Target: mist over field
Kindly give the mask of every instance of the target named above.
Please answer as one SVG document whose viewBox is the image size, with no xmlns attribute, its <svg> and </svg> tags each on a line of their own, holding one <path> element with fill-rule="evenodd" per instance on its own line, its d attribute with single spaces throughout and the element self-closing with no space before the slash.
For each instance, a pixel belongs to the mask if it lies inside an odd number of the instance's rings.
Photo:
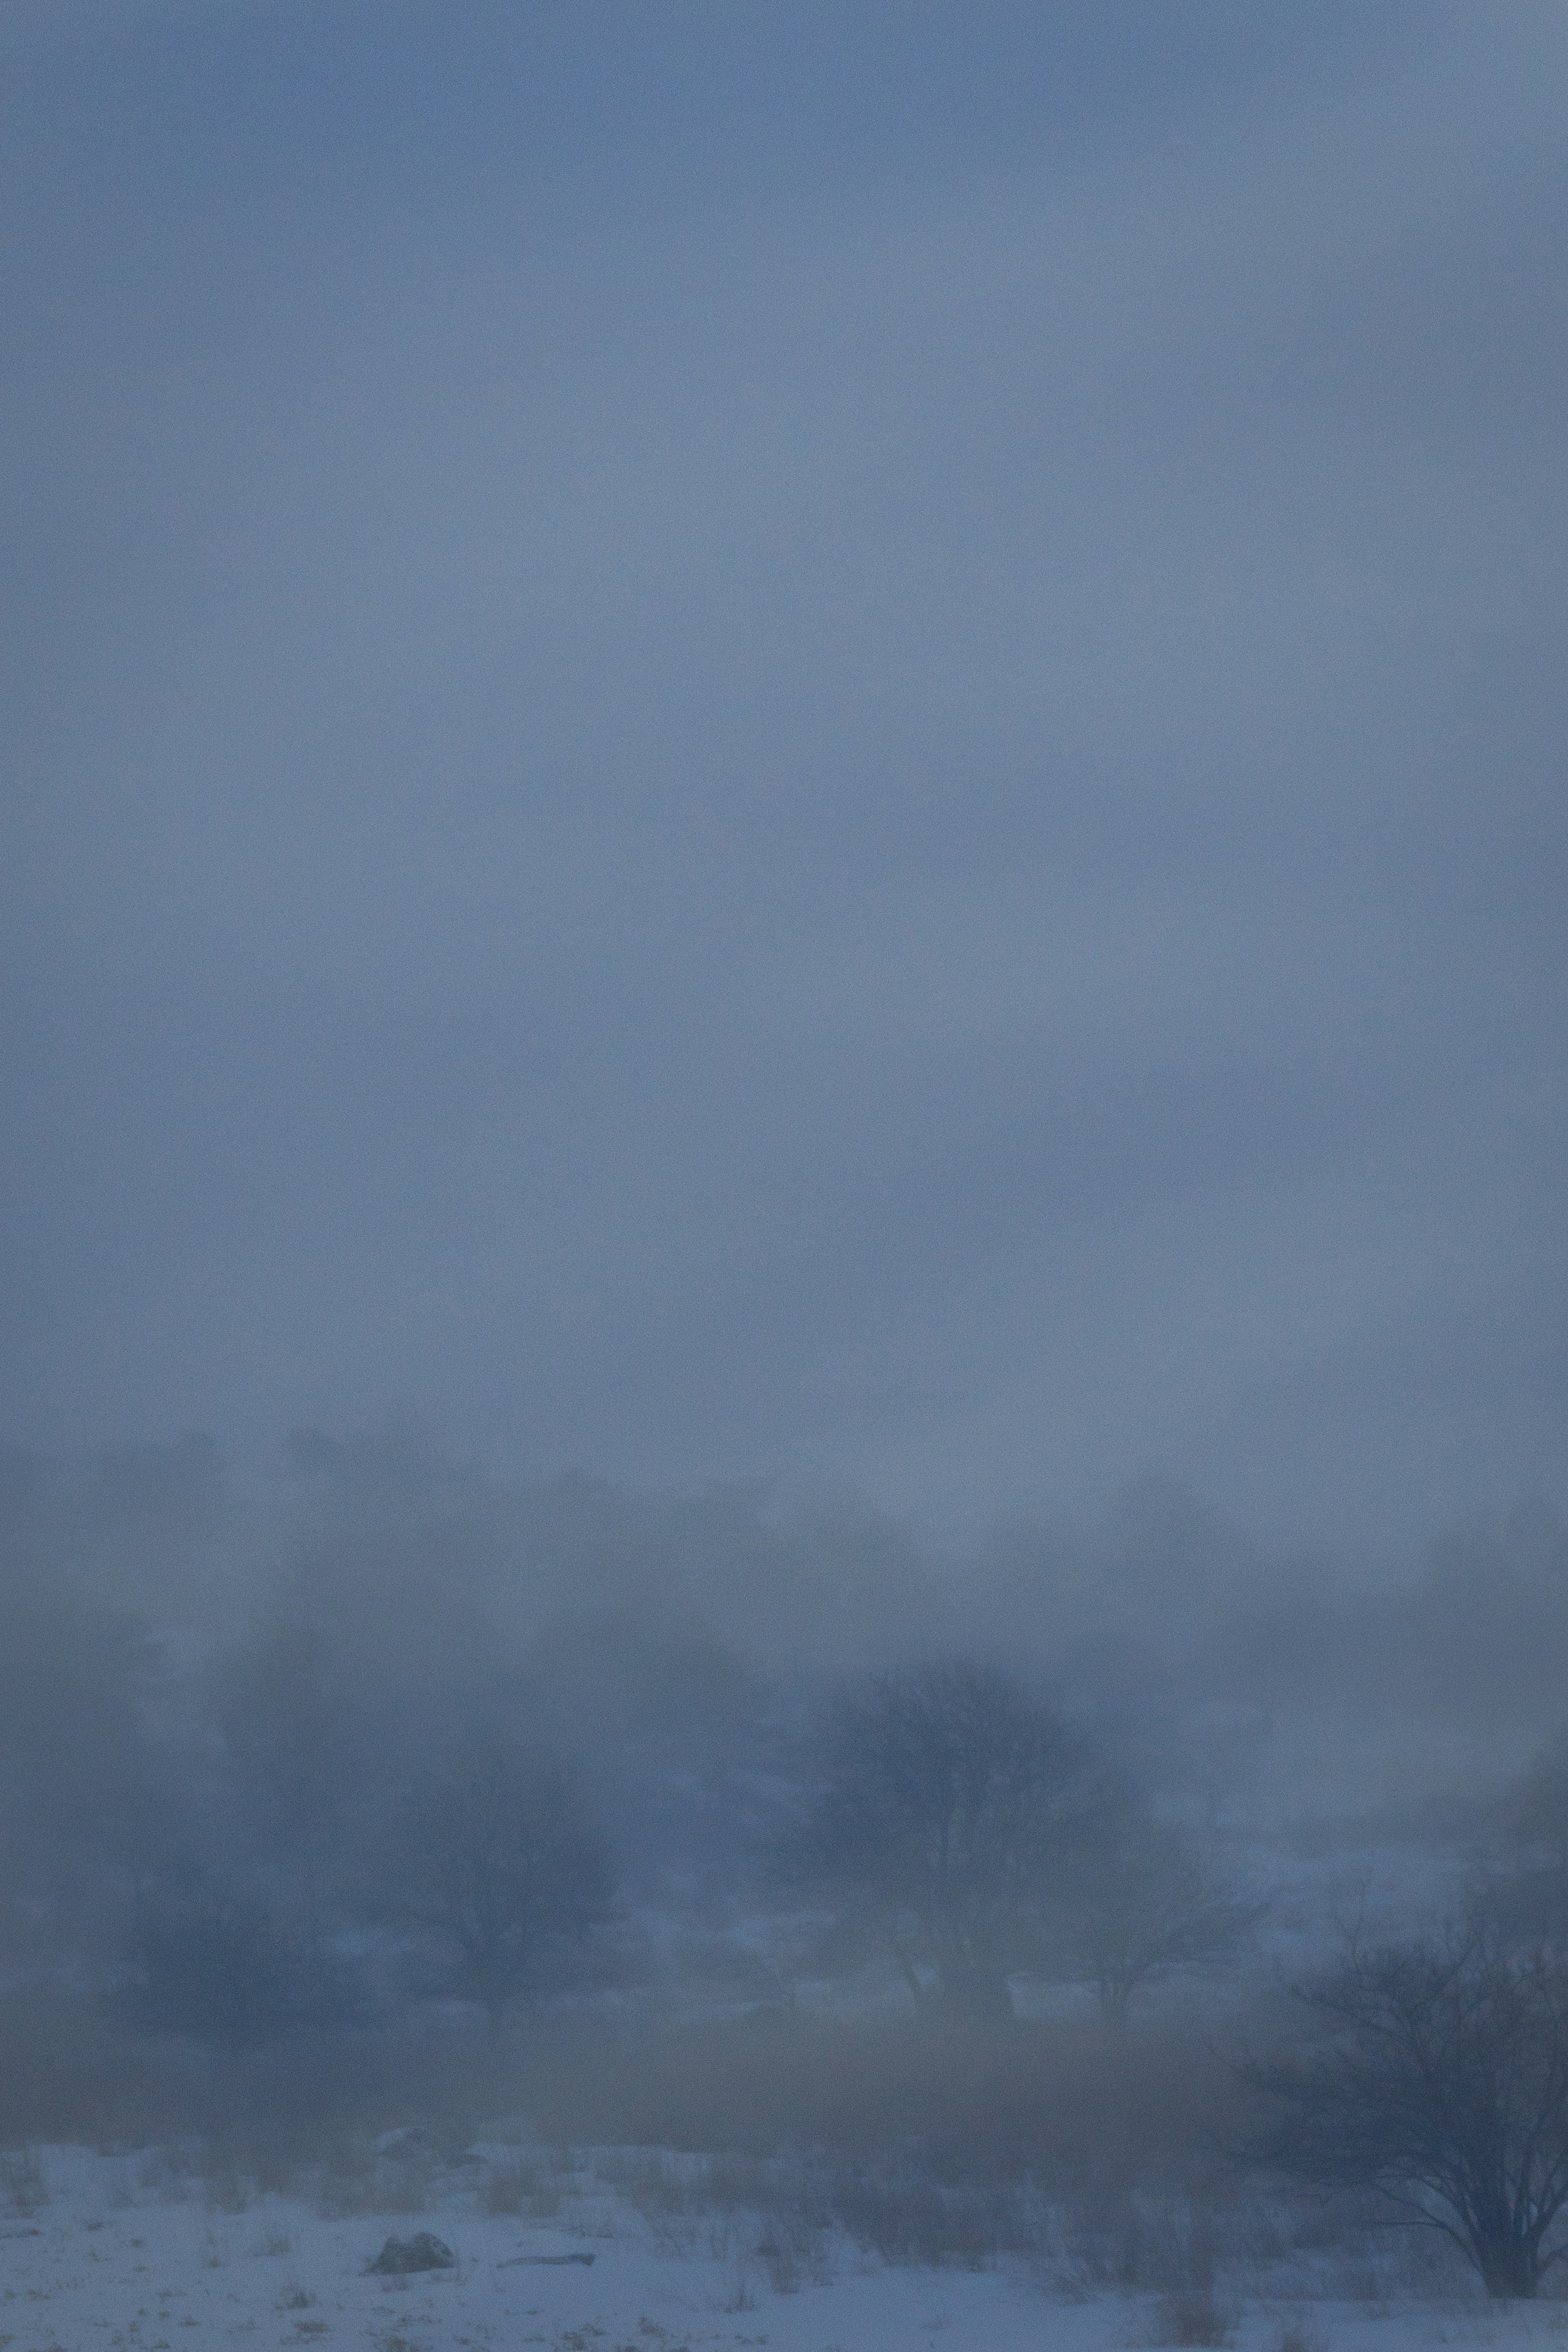
<svg viewBox="0 0 1568 2352">
<path fill-rule="evenodd" d="M 779 1879 L 772 1847 L 824 1769 L 815 1728 L 837 1696 L 950 1660 L 1001 1675 L 1071 1726 L 1117 1774 L 1224 1855 L 1226 1873 L 1323 1937 L 1352 1896 L 1400 1918 L 1496 1843 L 1500 1801 L 1562 1729 L 1568 1652 L 1568 1530 L 1541 1504 L 1447 1533 L 1372 1580 L 1328 1554 L 1278 1554 L 1168 1480 L 1130 1487 L 1092 1522 L 1003 1523 L 959 1549 L 864 1508 L 783 1495 L 760 1484 L 654 1495 L 577 1475 L 537 1486 L 504 1483 L 408 1431 L 346 1438 L 296 1432 L 265 1486 L 237 1486 L 209 1440 L 51 1457 L 9 1451 L 0 1493 L 10 1617 L 5 1737 L 10 1891 L 5 1914 L 18 1979 L 57 1967 L 110 1984 L 132 1955 L 137 1901 L 196 1869 L 340 1933 L 393 1930 L 372 1881 L 405 1865 L 395 1809 L 425 1769 L 480 1727 L 568 1765 L 611 1845 L 623 1950 L 585 1970 L 670 1993 L 683 1977 L 683 1938 L 757 1979 L 752 1997 L 777 2000 L 789 1974 L 879 1980 L 784 1953 L 800 1902 Z"/>
<path fill-rule="evenodd" d="M 1266 2345 L 1268 2296 L 1529 2301 L 1568 2270 L 1568 21 L 1548 0 L 15 0 L 0 10 L 0 2219 L 47 2300 L 71 2269 L 78 2204 L 288 2200 L 321 2268 L 269 2310 L 307 2311 L 363 2215 L 424 2210 L 578 2263 L 600 2226 L 686 2266 L 680 2291 L 729 2343 L 749 2298 L 838 2293 L 904 2264 L 984 2272 L 998 2294 L 1177 2297 L 1116 2342 Z M 1484 2197 L 1426 2177 L 1369 2124 L 1367 2053 L 1397 2011 L 1431 2076 L 1559 2087 Z M 890 2286 L 822 2329 L 868 2352 L 915 2324 Z M 120 2326 L 136 2268 L 70 2325 Z M 564 2302 L 548 2322 L 632 2327 L 625 2311 Z M 1512 2199 L 1508 2243 L 1461 2217 Z M 1013 2340 L 989 2304 L 959 2342 Z"/>
</svg>

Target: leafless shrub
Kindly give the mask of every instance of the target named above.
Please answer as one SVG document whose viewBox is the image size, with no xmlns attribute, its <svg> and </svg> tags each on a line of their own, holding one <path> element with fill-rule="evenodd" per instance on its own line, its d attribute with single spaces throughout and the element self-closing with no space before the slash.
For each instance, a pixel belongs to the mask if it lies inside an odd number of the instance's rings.
<svg viewBox="0 0 1568 2352">
<path fill-rule="evenodd" d="M 772 2291 L 780 2294 L 796 2294 L 803 2284 L 826 2284 L 832 2276 L 828 2233 L 819 2200 L 809 2197 L 795 2207 L 781 2201 L 766 2215 L 754 2256 L 763 2264 Z"/>
<path fill-rule="evenodd" d="M 731 2212 L 742 2210 L 765 2210 L 793 2205 L 812 2195 L 813 2183 L 801 2169 L 733 2153 L 706 2158 L 693 2185 L 709 2209 Z"/>
<path fill-rule="evenodd" d="M 1215 2214 L 1192 2200 L 1112 2187 L 1096 2195 L 1083 2195 L 1065 2208 L 1062 2235 L 1068 2273 L 1073 2283 L 1086 2286 L 1201 2294 L 1213 2289 L 1218 2252 Z"/>
<path fill-rule="evenodd" d="M 1157 1816 L 1130 1788 L 1078 1861 L 1056 1938 L 1058 1961 L 1096 1987 L 1104 2021 L 1124 2028 L 1140 1996 L 1161 1979 L 1233 1959 L 1262 1918 L 1268 1906 L 1248 1900 L 1222 1876 L 1190 1833 Z"/>
<path fill-rule="evenodd" d="M 764 2268 L 775 2293 L 789 2293 L 830 2276 L 828 2238 L 833 2223 L 831 2202 L 818 2170 L 807 2165 L 737 2158 L 691 2158 L 653 2154 L 614 2154 L 598 2161 L 598 2177 L 614 2183 L 641 2216 L 658 2252 L 677 2256 L 701 2251 L 713 2260 L 731 2260 L 738 2246 Z"/>
<path fill-rule="evenodd" d="M 644 2219 L 659 2250 L 686 2255 L 702 2245 L 716 2260 L 729 2256 L 737 2239 L 764 2270 L 775 2292 L 787 2293 L 828 2276 L 832 2237 L 840 2230 L 866 2252 L 889 2263 L 978 2268 L 999 2252 L 1038 2252 L 1047 2232 L 1046 2204 L 1030 2183 L 984 2184 L 942 2182 L 915 2162 L 898 2169 L 846 2168 L 838 2172 L 806 2161 L 729 2156 L 704 2159 L 653 2153 L 609 2155 L 597 2163 L 599 2178 L 613 2182 Z"/>
<path fill-rule="evenodd" d="M 605 2156 L 597 2166 L 599 2177 L 617 2188 L 641 2217 L 652 2222 L 689 2214 L 700 2200 L 693 2192 L 693 2167 L 681 2165 L 661 2153 Z"/>
<path fill-rule="evenodd" d="M 1038 2252 L 1044 2234 L 1044 2215 L 1027 2189 L 948 2186 L 912 2170 L 897 2174 L 844 2174 L 835 2182 L 832 2193 L 833 2217 L 857 2245 L 891 2263 L 978 2269 L 997 2253 Z"/>
<path fill-rule="evenodd" d="M 793 1833 L 775 1849 L 780 1876 L 794 1894 L 836 1913 L 838 1951 L 875 1954 L 902 1979 L 917 2016 L 1006 2026 L 1013 2018 L 1008 1976 L 1037 1957 L 1042 1946 L 1042 1891 L 1060 1888 L 1066 1868 L 1090 1829 L 1101 1827 L 1107 1785 L 1082 1741 L 1024 1685 L 986 1664 L 940 1659 L 862 1678 L 843 1687 L 820 1725 L 811 1766 L 818 1794 Z"/>
<path fill-rule="evenodd" d="M 438 2168 L 425 2140 L 412 2136 L 389 2147 L 356 2138 L 336 2143 L 313 2170 L 312 2189 L 317 2209 L 322 2219 L 342 2219 L 374 2213 L 405 2215 L 423 2212 Z"/>
<path fill-rule="evenodd" d="M 433 1964 L 424 1990 L 477 2001 L 497 2032 L 548 1955 L 580 1943 L 613 1912 L 609 1848 L 572 1772 L 555 1760 L 479 1729 L 452 1747 L 409 1791 L 390 1868 L 385 1901 L 387 1916 L 429 1939 Z"/>
<path fill-rule="evenodd" d="M 159 2202 L 166 2204 L 184 2202 L 189 2195 L 192 2175 L 199 2172 L 205 2157 L 201 2144 L 185 2141 L 156 2147 L 147 2151 L 138 2168 L 138 2186 L 155 2196 Z"/>
<path fill-rule="evenodd" d="M 1271 2266 L 1288 2258 L 1291 2242 L 1288 2220 L 1277 2205 L 1249 2199 L 1238 2203 L 1226 2218 L 1223 2231 L 1215 2231 L 1216 2244 L 1222 2234 L 1226 2252 L 1233 2259 L 1258 2266 Z"/>
<path fill-rule="evenodd" d="M 599 2177 L 616 2187 L 644 2221 L 657 2252 L 670 2256 L 687 2256 L 696 2249 L 701 2231 L 702 2201 L 691 2186 L 691 2168 L 656 2152 L 603 2158 L 598 2167 Z"/>
<path fill-rule="evenodd" d="M 205 2201 L 208 2210 L 236 2215 L 247 2211 L 252 2200 L 254 2182 L 235 2165 L 219 2160 L 206 2173 L 205 2184 Z"/>
<path fill-rule="evenodd" d="M 489 2169 L 479 2193 L 480 2210 L 494 2217 L 525 2216 L 540 2220 L 552 2218 L 561 2210 L 563 2193 L 559 2179 L 542 2168 L 519 2160 L 492 2165 Z"/>
<path fill-rule="evenodd" d="M 1351 1938 L 1338 1965 L 1300 1990 L 1319 2032 L 1312 2044 L 1247 2069 L 1248 2080 L 1277 2103 L 1277 2116 L 1257 2151 L 1289 2177 L 1367 2188 L 1462 2249 L 1493 2299 L 1533 2299 L 1546 2273 L 1568 2257 L 1568 1959 L 1551 1947 L 1520 1950 L 1483 1915 L 1379 1948 Z"/>
<path fill-rule="evenodd" d="M 1199 2352 L 1199 2347 L 1228 2347 L 1237 2341 L 1237 2315 L 1234 2310 L 1217 2302 L 1212 2290 L 1190 2289 L 1166 2294 L 1157 2305 L 1152 2343 L 1160 2347 L 1180 2347 L 1180 2352 Z"/>
<path fill-rule="evenodd" d="M 1350 2233 L 1341 2245 L 1311 2261 L 1304 2291 L 1327 2300 L 1378 2305 L 1410 2300 L 1462 2301 L 1479 2294 L 1479 2283 L 1458 2253 L 1419 2230 L 1394 2228 Z"/>
<path fill-rule="evenodd" d="M 48 2203 L 50 2192 L 44 2167 L 37 2155 L 30 2147 L 0 2152 L 0 2195 L 9 2211 L 28 2218 Z"/>
</svg>

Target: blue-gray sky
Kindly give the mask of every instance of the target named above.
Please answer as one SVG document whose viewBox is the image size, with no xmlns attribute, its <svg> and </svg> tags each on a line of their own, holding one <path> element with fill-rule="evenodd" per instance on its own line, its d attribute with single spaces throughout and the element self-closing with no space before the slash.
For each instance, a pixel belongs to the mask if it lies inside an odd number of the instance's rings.
<svg viewBox="0 0 1568 2352">
<path fill-rule="evenodd" d="M 501 1469 L 682 1482 L 753 1473 L 843 1484 L 917 1513 L 1083 1507 L 1144 1471 L 1173 1472 L 1261 1528 L 1381 1546 L 1533 1489 L 1563 1503 L 1568 459 L 1568 15 L 1562 7 L 816 0 L 9 0 L 0 22 L 5 1097 L 2 1434 L 61 1448 L 205 1428 L 243 1451 L 296 1422 L 350 1427 L 412 1412 Z"/>
</svg>

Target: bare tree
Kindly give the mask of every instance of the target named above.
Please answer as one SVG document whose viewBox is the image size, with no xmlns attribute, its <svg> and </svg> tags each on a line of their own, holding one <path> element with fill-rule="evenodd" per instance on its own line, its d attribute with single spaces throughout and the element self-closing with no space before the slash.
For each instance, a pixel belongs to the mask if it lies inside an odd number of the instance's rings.
<svg viewBox="0 0 1568 2352">
<path fill-rule="evenodd" d="M 1475 2265 L 1489 2296 L 1533 2298 L 1545 2272 L 1568 2251 L 1568 2239 L 1552 2240 L 1568 2198 L 1568 1967 L 1550 1952 L 1521 1953 L 1481 1927 L 1468 1926 L 1373 1950 L 1352 1942 L 1340 1966 L 1302 1991 L 1326 2037 L 1325 2045 L 1294 2059 L 1247 2066 L 1244 2077 L 1281 2103 L 1281 2119 L 1258 2150 L 1279 2169 L 1306 2180 L 1372 2188 L 1454 2241 Z"/>
<path fill-rule="evenodd" d="M 919 2011 L 938 2005 L 982 2019 L 1011 2016 L 1008 1974 L 1038 1959 L 1043 1917 L 1069 1851 L 1093 1814 L 1099 1786 L 1084 1747 L 1049 1709 L 999 1671 L 968 1664 L 941 1664 L 884 1675 L 845 1692 L 827 1717 L 817 1745 L 818 1790 L 787 1850 L 796 1885 L 835 1906 L 845 1943 L 857 1935 L 893 1959 Z"/>
<path fill-rule="evenodd" d="M 479 2002 L 495 2025 L 552 1957 L 576 1944 L 610 1915 L 613 1879 L 606 1845 L 565 1768 L 524 1747 L 480 1734 L 453 1748 L 412 1792 L 395 1861 L 391 1916 L 426 1937 L 440 1957 L 427 1989 Z"/>
<path fill-rule="evenodd" d="M 357 1727 L 347 1675 L 331 1657 L 319 1629 L 300 1618 L 279 1622 L 218 1663 L 211 1676 L 209 1702 L 226 1769 L 227 1825 L 237 1836 L 258 1874 L 287 1893 L 317 1935 L 325 1934 L 333 1896 L 341 1903 L 347 1891 L 350 1832 L 374 1785 L 374 1774 L 356 1740 Z"/>
<path fill-rule="evenodd" d="M 1568 1950 L 1568 1730 L 1561 1730 L 1489 1809 L 1487 1852 L 1474 1879 L 1472 1896 L 1497 1930 L 1527 1946 L 1542 1945 Z"/>
<path fill-rule="evenodd" d="M 253 1893 L 198 1866 L 172 1870 L 139 1893 L 129 1953 L 130 1973 L 110 1998 L 111 2010 L 142 2032 L 178 2035 L 235 2052 L 300 2035 L 331 2033 L 363 2022 L 369 2011 L 364 1989 L 355 1967 L 330 1948 L 307 1922 L 273 1908 Z"/>
<path fill-rule="evenodd" d="M 171 1817 L 179 1809 L 177 1774 L 151 1727 L 163 1679 L 155 1650 L 140 1629 L 73 1591 L 66 1575 L 42 1572 L 6 1550 L 0 1559 L 0 1872 L 7 1900 L 0 1909 L 0 1962 L 7 1970 L 68 1967 L 90 1952 L 97 1958 L 116 1933 L 121 1903 L 138 1875 L 166 1852 Z"/>
<path fill-rule="evenodd" d="M 1247 1901 L 1210 1866 L 1187 1835 L 1129 1801 L 1122 1819 L 1084 1854 L 1064 1909 L 1059 1943 L 1060 1958 L 1094 1984 L 1103 2018 L 1117 2028 L 1127 2025 L 1135 1999 L 1160 1977 L 1222 1960 L 1246 1941 L 1266 1907 Z"/>
</svg>

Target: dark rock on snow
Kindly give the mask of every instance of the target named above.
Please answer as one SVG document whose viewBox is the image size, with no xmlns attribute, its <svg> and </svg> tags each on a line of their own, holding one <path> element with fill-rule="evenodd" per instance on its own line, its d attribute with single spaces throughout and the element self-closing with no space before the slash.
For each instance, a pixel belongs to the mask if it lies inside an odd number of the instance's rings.
<svg viewBox="0 0 1568 2352">
<path fill-rule="evenodd" d="M 367 2273 L 397 2275 L 452 2267 L 456 2259 L 450 2248 L 432 2233 L 423 2231 L 408 2240 L 388 2238 L 380 2254 L 367 2264 Z"/>
</svg>

